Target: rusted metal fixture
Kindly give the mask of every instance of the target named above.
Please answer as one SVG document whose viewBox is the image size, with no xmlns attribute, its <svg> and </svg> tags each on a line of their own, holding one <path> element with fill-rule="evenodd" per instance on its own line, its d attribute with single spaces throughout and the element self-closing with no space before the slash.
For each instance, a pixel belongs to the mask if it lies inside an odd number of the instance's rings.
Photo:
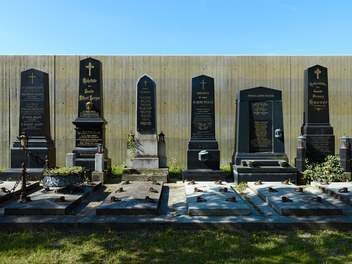
<svg viewBox="0 0 352 264">
<path fill-rule="evenodd" d="M 282 202 L 291 202 L 293 201 L 289 198 L 285 196 L 282 196 L 281 198 Z"/>
<path fill-rule="evenodd" d="M 231 197 L 227 198 L 226 197 L 225 201 L 230 202 L 236 202 L 236 197 L 234 196 Z"/>
<path fill-rule="evenodd" d="M 348 193 L 349 192 L 347 187 L 344 187 L 340 189 L 337 191 L 340 193 Z"/>
<path fill-rule="evenodd" d="M 204 198 L 200 196 L 198 196 L 196 200 L 196 202 L 206 202 L 208 201 Z"/>
<path fill-rule="evenodd" d="M 111 196 L 111 202 L 118 202 L 122 200 L 118 198 L 119 197 Z"/>
<path fill-rule="evenodd" d="M 119 193 L 126 191 L 122 188 L 124 187 L 120 187 L 119 189 L 114 192 L 121 192 Z"/>
<path fill-rule="evenodd" d="M 148 196 L 146 196 L 145 199 L 145 201 L 150 203 L 154 203 L 154 200 Z"/>
<path fill-rule="evenodd" d="M 319 196 L 314 196 L 316 197 L 312 197 L 311 200 L 315 202 L 322 202 L 322 198 Z"/>
<path fill-rule="evenodd" d="M 196 187 L 194 188 L 194 192 L 202 192 L 204 191 Z"/>
<path fill-rule="evenodd" d="M 152 187 L 149 189 L 149 192 L 156 193 L 158 193 L 158 191 Z"/>
<path fill-rule="evenodd" d="M 222 188 L 221 189 L 220 187 L 219 192 L 226 192 L 227 193 L 228 192 L 228 188 L 226 187 Z"/>
<path fill-rule="evenodd" d="M 289 180 L 285 180 L 281 182 L 281 183 L 285 185 L 289 185 L 290 181 L 289 183 Z"/>
<path fill-rule="evenodd" d="M 296 192 L 303 192 L 303 187 L 299 187 L 294 190 Z"/>
<path fill-rule="evenodd" d="M 277 190 L 271 187 L 269 187 L 268 190 L 270 192 L 279 192 Z"/>
<path fill-rule="evenodd" d="M 259 180 L 254 183 L 256 185 L 262 185 L 263 184 L 262 180 Z"/>
<path fill-rule="evenodd" d="M 216 182 L 215 180 L 215 184 L 222 185 L 222 181 L 221 180 L 217 180 Z"/>
<path fill-rule="evenodd" d="M 195 180 L 192 180 L 187 183 L 190 185 L 195 185 L 196 184 Z"/>
<path fill-rule="evenodd" d="M 65 201 L 65 196 L 61 196 L 55 200 L 58 202 L 65 202 L 66 200 Z"/>
</svg>

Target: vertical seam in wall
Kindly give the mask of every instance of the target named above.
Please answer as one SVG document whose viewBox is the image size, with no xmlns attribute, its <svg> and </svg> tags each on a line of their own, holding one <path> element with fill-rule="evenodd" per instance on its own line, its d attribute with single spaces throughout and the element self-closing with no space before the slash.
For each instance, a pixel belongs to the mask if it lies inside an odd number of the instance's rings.
<svg viewBox="0 0 352 264">
<path fill-rule="evenodd" d="M 52 90 L 53 90 L 53 107 L 50 107 L 49 105 L 49 109 L 52 108 L 54 112 L 53 114 L 53 116 L 51 112 L 51 114 L 53 117 L 54 120 L 53 121 L 54 126 L 53 127 L 53 139 L 56 143 L 56 55 L 54 55 L 54 59 L 53 60 L 54 64 L 53 71 L 54 76 L 53 81 L 54 84 L 52 85 L 54 86 Z"/>
</svg>

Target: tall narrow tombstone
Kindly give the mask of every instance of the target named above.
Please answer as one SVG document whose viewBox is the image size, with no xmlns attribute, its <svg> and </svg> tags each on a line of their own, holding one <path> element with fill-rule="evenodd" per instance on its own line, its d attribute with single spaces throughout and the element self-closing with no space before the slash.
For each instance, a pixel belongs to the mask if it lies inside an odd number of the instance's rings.
<svg viewBox="0 0 352 264">
<path fill-rule="evenodd" d="M 97 152 L 98 143 L 105 147 L 105 126 L 107 123 L 103 117 L 103 111 L 102 72 L 101 62 L 92 58 L 88 58 L 80 61 L 79 91 L 78 106 L 78 116 L 73 123 L 76 127 L 76 146 L 72 153 L 76 153 L 76 165 L 86 167 L 84 168 L 94 170 L 95 166 L 95 155 Z M 104 165 L 104 169 L 107 170 L 110 168 L 110 161 L 107 157 L 107 149 L 104 147 L 105 160 Z"/>
<path fill-rule="evenodd" d="M 19 135 L 25 133 L 29 139 L 28 142 L 28 149 L 25 153 L 20 147 L 20 142 L 18 138 L 15 140 L 11 149 L 11 168 L 21 168 L 23 161 L 29 170 L 32 168 L 38 168 L 42 169 L 45 164 L 46 157 L 48 159 L 49 167 L 54 167 L 56 164 L 56 157 L 55 146 L 50 134 L 50 118 L 49 95 L 49 77 L 47 73 L 34 69 L 29 69 L 21 73 L 20 107 L 19 128 Z"/>
<path fill-rule="evenodd" d="M 131 142 L 134 149 L 128 149 L 129 153 L 133 152 L 133 155 L 129 154 L 126 162 L 130 167 L 123 172 L 122 179 L 125 180 L 144 180 L 149 179 L 167 181 L 168 173 L 168 168 L 159 168 L 159 160 L 156 115 L 156 86 L 154 81 L 147 75 L 143 75 L 137 82 L 136 89 L 136 94 L 137 100 L 136 109 L 137 121 L 135 134 L 133 135 L 134 142 Z M 138 174 L 132 173 L 137 170 Z"/>
<path fill-rule="evenodd" d="M 154 169 L 159 168 L 158 151 L 156 127 L 156 89 L 155 82 L 151 78 L 144 74 L 137 83 L 137 107 L 136 109 L 137 117 L 135 153 L 135 157 L 133 159 L 133 167 L 137 169 Z"/>
<path fill-rule="evenodd" d="M 207 180 L 220 179 L 224 177 L 224 173 L 220 169 L 220 152 L 218 148 L 218 143 L 215 137 L 215 109 L 214 86 L 214 78 L 204 75 L 192 78 L 192 103 L 191 126 L 191 138 L 188 145 L 187 156 L 187 170 L 183 170 L 183 179 L 190 179 Z"/>
<path fill-rule="evenodd" d="M 236 105 L 236 141 L 235 150 L 233 158 L 235 182 L 239 183 L 242 181 L 255 181 L 259 180 L 268 181 L 277 181 L 288 180 L 297 181 L 297 170 L 289 165 L 287 156 L 285 153 L 282 105 L 282 95 L 281 91 L 264 87 L 258 87 L 250 89 L 242 90 L 237 94 Z"/>
<path fill-rule="evenodd" d="M 323 162 L 326 156 L 335 154 L 335 137 L 333 134 L 333 128 L 330 124 L 329 113 L 328 84 L 328 69 L 320 65 L 316 65 L 305 70 L 304 87 L 304 122 L 301 128 L 301 134 L 305 136 L 306 140 L 306 156 L 310 162 Z"/>
</svg>

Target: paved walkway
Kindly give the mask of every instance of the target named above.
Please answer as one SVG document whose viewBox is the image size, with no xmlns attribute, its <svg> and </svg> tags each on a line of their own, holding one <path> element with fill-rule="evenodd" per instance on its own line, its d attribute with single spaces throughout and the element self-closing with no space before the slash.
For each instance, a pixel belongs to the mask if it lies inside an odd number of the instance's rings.
<svg viewBox="0 0 352 264">
<path fill-rule="evenodd" d="M 119 216 L 113 215 L 96 215 L 96 209 L 100 205 L 117 186 L 113 184 L 106 185 L 100 188 L 79 204 L 70 215 L 29 215 L 25 216 L 11 215 L 4 215 L 4 208 L 14 203 L 13 200 L 2 202 L 0 206 L 0 226 L 1 230 L 13 231 L 14 230 L 71 230 L 76 228 L 84 230 L 105 229 L 130 230 L 141 229 L 162 229 L 171 227 L 177 229 L 221 229 L 270 230 L 274 229 L 279 230 L 285 230 L 300 229 L 305 230 L 332 229 L 351 230 L 352 226 L 352 209 L 351 205 L 322 192 L 318 187 L 309 187 L 309 191 L 320 196 L 325 200 L 330 202 L 342 210 L 343 215 L 327 216 L 282 216 L 259 197 L 253 190 L 248 188 L 244 190 L 244 198 L 248 204 L 250 209 L 249 215 L 243 216 L 189 216 L 185 188 L 185 183 L 179 181 L 174 183 L 168 183 L 164 184 L 160 201 L 159 214 L 150 216 L 146 215 L 142 216 L 130 215 Z M 231 182 L 230 186 L 234 186 Z"/>
</svg>

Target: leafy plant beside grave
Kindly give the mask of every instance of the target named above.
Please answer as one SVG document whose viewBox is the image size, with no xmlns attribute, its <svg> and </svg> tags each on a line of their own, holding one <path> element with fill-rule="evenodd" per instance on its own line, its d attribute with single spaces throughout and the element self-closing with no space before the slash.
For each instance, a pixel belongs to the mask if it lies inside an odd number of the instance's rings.
<svg viewBox="0 0 352 264">
<path fill-rule="evenodd" d="M 130 133 L 128 136 L 127 141 L 127 147 L 129 151 L 130 155 L 130 160 L 134 160 L 133 159 L 136 155 L 135 141 L 135 137 L 134 134 Z"/>
<path fill-rule="evenodd" d="M 168 164 L 169 172 L 169 177 L 171 178 L 178 179 L 182 179 L 182 172 L 184 168 L 180 165 L 177 163 L 176 158 L 172 157 L 169 162 Z"/>
<path fill-rule="evenodd" d="M 325 183 L 333 182 L 350 181 L 350 174 L 345 172 L 340 163 L 340 159 L 338 155 L 328 155 L 323 162 L 314 163 L 310 163 L 309 160 L 306 160 L 306 169 L 303 173 L 303 177 L 309 181 L 315 181 Z"/>
<path fill-rule="evenodd" d="M 79 166 L 74 166 L 72 167 L 60 167 L 47 170 L 44 174 L 44 176 L 63 176 L 78 175 L 82 173 L 83 173 L 83 167 Z"/>
<path fill-rule="evenodd" d="M 122 176 L 123 170 L 124 169 L 126 165 L 125 166 L 125 162 L 123 162 L 119 165 L 117 164 L 113 164 L 111 169 L 111 173 L 113 177 L 120 177 Z"/>
</svg>

